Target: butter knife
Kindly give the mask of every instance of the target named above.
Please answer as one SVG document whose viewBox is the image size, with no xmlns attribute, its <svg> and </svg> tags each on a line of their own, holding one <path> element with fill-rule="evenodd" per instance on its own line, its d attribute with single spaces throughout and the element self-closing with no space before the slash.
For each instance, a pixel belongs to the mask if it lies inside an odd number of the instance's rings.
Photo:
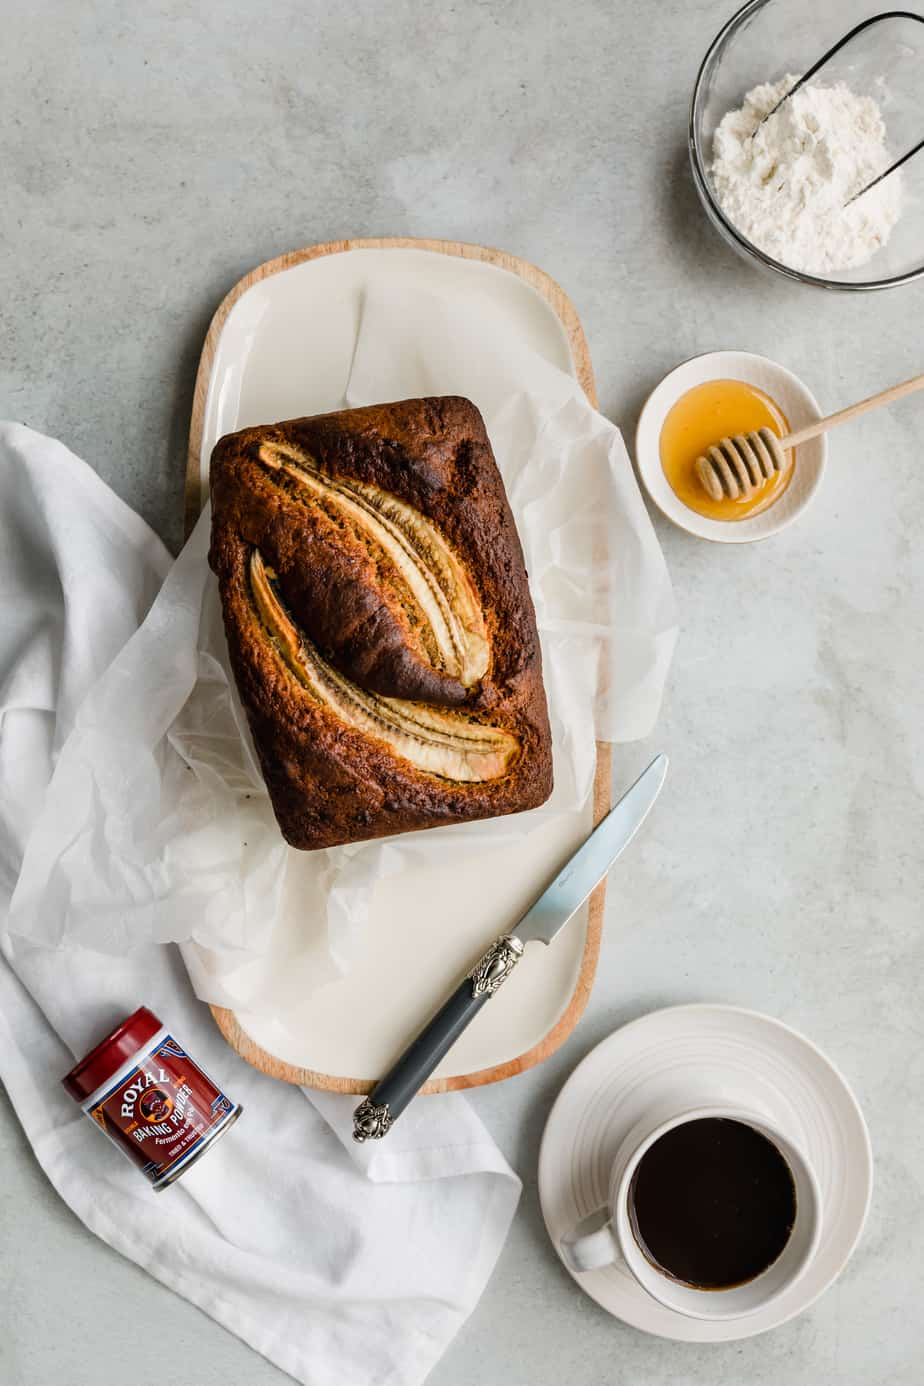
<svg viewBox="0 0 924 1386">
<path fill-rule="evenodd" d="M 579 909 L 637 833 L 658 796 L 667 772 L 668 758 L 660 753 L 576 852 L 512 930 L 498 938 L 479 959 L 449 999 L 420 1032 L 397 1062 L 355 1110 L 353 1137 L 358 1142 L 384 1137 L 476 1014 L 494 996 L 521 958 L 526 943 L 534 941 L 549 945 Z"/>
</svg>

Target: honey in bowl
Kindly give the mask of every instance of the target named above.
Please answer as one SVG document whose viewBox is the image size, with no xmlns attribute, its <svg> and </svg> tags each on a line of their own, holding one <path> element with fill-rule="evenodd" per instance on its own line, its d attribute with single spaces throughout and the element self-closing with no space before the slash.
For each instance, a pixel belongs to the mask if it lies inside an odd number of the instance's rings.
<svg viewBox="0 0 924 1386">
<path fill-rule="evenodd" d="M 750 497 L 711 499 L 695 472 L 695 460 L 722 438 L 753 432 L 767 426 L 781 438 L 789 432 L 789 423 L 779 406 L 766 393 L 748 382 L 730 379 L 720 379 L 695 386 L 677 400 L 665 417 L 659 439 L 661 464 L 668 483 L 681 501 L 691 509 L 707 517 L 722 521 L 736 521 L 764 511 L 780 497 L 790 482 L 793 466 L 777 473 Z"/>
</svg>

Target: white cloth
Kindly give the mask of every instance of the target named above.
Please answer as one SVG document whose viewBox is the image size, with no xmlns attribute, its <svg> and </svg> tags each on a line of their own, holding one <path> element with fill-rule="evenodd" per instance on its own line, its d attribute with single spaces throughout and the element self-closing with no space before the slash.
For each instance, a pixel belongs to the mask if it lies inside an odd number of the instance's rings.
<svg viewBox="0 0 924 1386">
<path fill-rule="evenodd" d="M 646 735 L 655 721 L 677 631 L 670 580 L 618 429 L 590 406 L 576 379 L 547 359 L 490 304 L 434 294 L 408 285 L 365 289 L 343 369 L 347 404 L 444 394 L 465 394 L 482 409 L 521 536 L 536 607 L 553 739 L 555 790 L 548 803 L 527 813 L 308 853 L 291 853 L 279 835 L 230 673 L 215 579 L 208 569 L 209 515 L 202 517 L 144 624 L 84 703 L 74 733 L 62 749 L 40 823 L 31 838 L 12 906 L 11 930 L 35 942 L 71 941 L 118 954 L 146 940 L 180 941 L 198 996 L 246 1014 L 273 1015 L 278 1025 L 300 1012 L 310 991 L 349 969 L 367 926 L 385 928 L 390 922 L 377 913 L 376 882 L 411 869 L 422 856 L 445 867 L 444 889 L 505 841 L 518 843 L 553 817 L 575 816 L 590 799 L 595 767 L 595 740 L 627 741 Z M 224 423 L 238 427 L 240 415 L 232 410 Z"/>
<path fill-rule="evenodd" d="M 87 693 L 143 619 L 170 567 L 169 556 L 154 534 L 68 449 L 19 425 L 0 425 L 0 941 L 0 1075 L 44 1171 L 61 1196 L 93 1232 L 205 1311 L 298 1380 L 316 1386 L 412 1386 L 424 1378 L 476 1302 L 496 1262 L 518 1199 L 519 1183 L 466 1101 L 454 1095 L 426 1099 L 408 1111 L 382 1146 L 355 1147 L 348 1134 L 353 1098 L 303 1093 L 251 1070 L 224 1045 L 205 1007 L 195 998 L 176 946 L 148 944 L 129 953 L 104 955 L 72 945 L 55 950 L 9 935 L 5 921 L 25 842 L 41 809 L 54 762 Z M 156 1197 L 60 1087 L 60 1078 L 86 1049 L 140 1003 L 151 1007 L 245 1111 L 240 1120 L 176 1186 Z M 59 902 L 53 889 L 43 903 L 52 913 Z M 93 851 L 104 857 L 108 844 L 101 837 Z"/>
</svg>

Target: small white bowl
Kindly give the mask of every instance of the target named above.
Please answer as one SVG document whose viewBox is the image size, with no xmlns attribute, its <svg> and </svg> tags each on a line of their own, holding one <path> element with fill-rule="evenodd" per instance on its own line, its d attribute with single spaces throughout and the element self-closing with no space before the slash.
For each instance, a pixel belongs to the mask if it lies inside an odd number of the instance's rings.
<svg viewBox="0 0 924 1386">
<path fill-rule="evenodd" d="M 660 456 L 660 435 L 666 415 L 680 397 L 694 387 L 713 380 L 734 379 L 754 385 L 774 399 L 794 431 L 824 416 L 809 388 L 789 370 L 767 358 L 748 352 L 726 351 L 705 354 L 688 360 L 669 373 L 648 397 L 639 420 L 636 435 L 636 458 L 638 470 L 649 496 L 665 516 L 687 532 L 715 542 L 742 543 L 766 538 L 786 527 L 805 509 L 821 482 L 827 458 L 827 437 L 823 435 L 797 447 L 794 476 L 780 498 L 764 511 L 741 520 L 721 521 L 706 517 L 688 507 L 673 491 L 664 473 Z"/>
</svg>

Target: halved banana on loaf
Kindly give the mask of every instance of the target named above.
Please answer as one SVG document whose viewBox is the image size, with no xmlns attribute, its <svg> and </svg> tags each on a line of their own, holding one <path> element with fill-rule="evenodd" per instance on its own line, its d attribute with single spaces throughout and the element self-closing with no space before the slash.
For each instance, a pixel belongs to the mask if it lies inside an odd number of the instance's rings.
<svg viewBox="0 0 924 1386">
<path fill-rule="evenodd" d="M 329 649 L 344 672 L 362 687 L 382 693 L 398 688 L 404 696 L 448 704 L 462 702 L 488 670 L 489 654 L 483 615 L 468 574 L 435 527 L 423 515 L 377 486 L 324 474 L 313 458 L 291 444 L 272 442 L 261 445 L 257 455 L 285 499 L 292 560 L 280 574 L 278 583 L 292 610 L 316 640 Z"/>
<path fill-rule="evenodd" d="M 449 780 L 474 782 L 494 779 L 504 774 L 517 752 L 518 742 L 510 733 L 473 721 L 462 714 L 366 692 L 338 673 L 300 633 L 274 590 L 271 571 L 267 570 L 257 549 L 252 552 L 250 563 L 250 585 L 255 610 L 281 659 L 314 698 L 350 727 L 383 741 L 395 754 L 407 759 L 417 768 Z"/>
</svg>

